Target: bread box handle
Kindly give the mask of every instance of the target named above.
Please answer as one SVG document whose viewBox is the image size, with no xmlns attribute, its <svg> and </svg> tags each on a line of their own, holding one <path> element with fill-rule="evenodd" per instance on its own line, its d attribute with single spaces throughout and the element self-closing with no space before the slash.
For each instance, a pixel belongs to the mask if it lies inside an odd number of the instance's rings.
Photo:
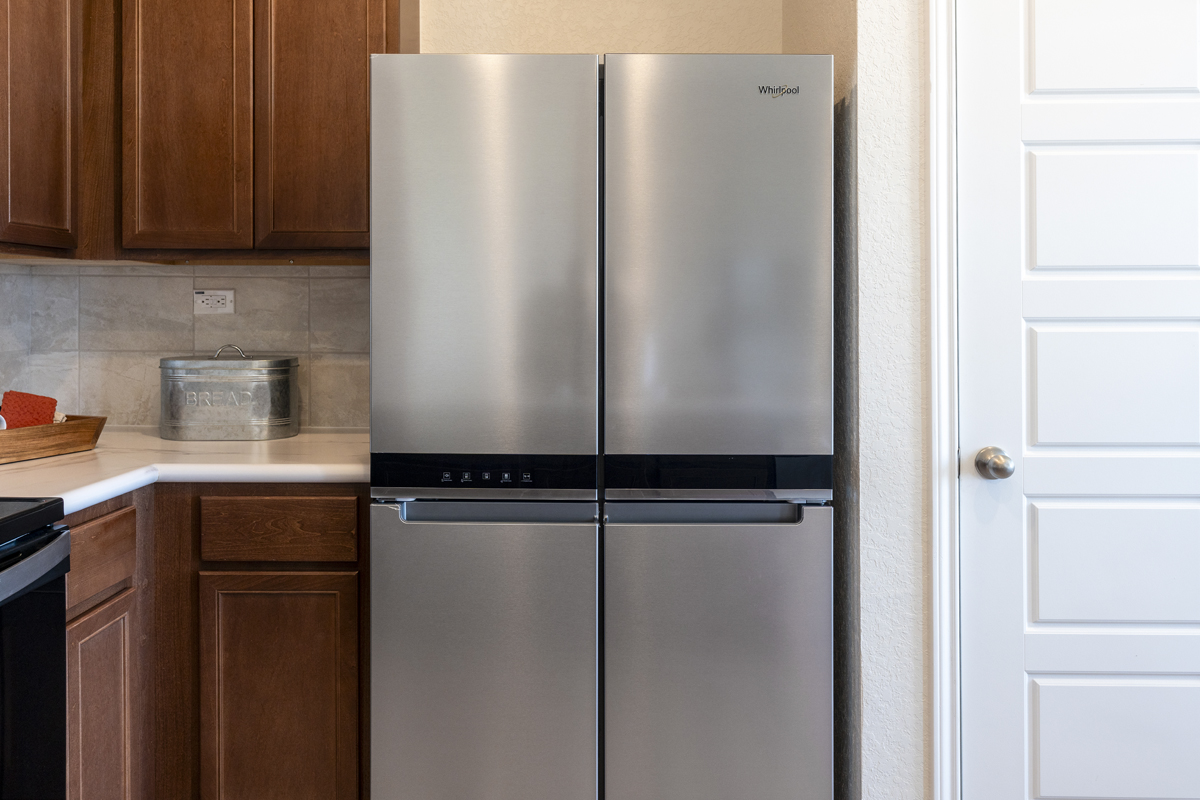
<svg viewBox="0 0 1200 800">
<path fill-rule="evenodd" d="M 226 344 L 218 349 L 211 359 L 217 359 L 225 349 L 230 348 L 236 349 L 242 359 L 246 359 L 251 358 L 243 352 L 241 348 L 233 344 Z"/>
</svg>

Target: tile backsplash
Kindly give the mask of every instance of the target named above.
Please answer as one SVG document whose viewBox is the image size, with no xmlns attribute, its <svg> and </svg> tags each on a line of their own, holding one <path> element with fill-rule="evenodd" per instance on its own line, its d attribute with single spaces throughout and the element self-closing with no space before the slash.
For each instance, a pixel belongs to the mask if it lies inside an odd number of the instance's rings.
<svg viewBox="0 0 1200 800">
<path fill-rule="evenodd" d="M 368 424 L 369 328 L 369 268 L 364 266 L 247 266 L 108 264 L 63 261 L 31 264 L 0 262 L 0 391 L 11 389 L 56 397 L 62 412 L 108 416 L 111 425 L 158 425 L 159 416 L 159 358 L 189 353 L 210 355 L 223 344 L 234 343 L 251 353 L 299 356 L 302 427 L 363 427 Z M 192 312 L 194 289 L 234 289 L 235 314 L 197 315 Z"/>
</svg>

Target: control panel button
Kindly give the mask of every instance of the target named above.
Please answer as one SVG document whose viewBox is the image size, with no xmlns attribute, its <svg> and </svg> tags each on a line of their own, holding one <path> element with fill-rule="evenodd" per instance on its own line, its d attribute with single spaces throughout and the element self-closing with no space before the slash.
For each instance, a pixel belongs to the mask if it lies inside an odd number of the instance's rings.
<svg viewBox="0 0 1200 800">
<path fill-rule="evenodd" d="M 500 472 L 500 482 L 505 483 L 512 482 L 512 472 Z"/>
<path fill-rule="evenodd" d="M 472 482 L 472 477 L 470 471 L 465 471 L 461 473 L 461 482 Z"/>
<path fill-rule="evenodd" d="M 452 481 L 452 473 L 448 471 L 444 471 L 442 474 L 442 482 L 448 482 Z"/>
<path fill-rule="evenodd" d="M 529 472 L 521 472 L 521 483 L 532 483 L 532 474 Z"/>
<path fill-rule="evenodd" d="M 491 472 L 485 471 L 481 473 L 481 480 L 488 481 L 492 480 Z"/>
</svg>

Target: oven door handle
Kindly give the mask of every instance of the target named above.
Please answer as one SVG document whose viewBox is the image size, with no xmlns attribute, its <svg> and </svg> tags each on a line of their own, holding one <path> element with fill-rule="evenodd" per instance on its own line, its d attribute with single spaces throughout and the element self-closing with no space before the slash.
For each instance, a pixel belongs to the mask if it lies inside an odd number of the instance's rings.
<svg viewBox="0 0 1200 800">
<path fill-rule="evenodd" d="M 58 576 L 54 570 L 66 561 L 66 568 L 57 574 L 64 574 L 69 568 L 70 538 L 69 529 L 64 531 L 43 547 L 28 557 L 0 572 L 0 606 L 29 590 L 35 588 L 45 581 L 48 574 L 53 578 Z"/>
</svg>

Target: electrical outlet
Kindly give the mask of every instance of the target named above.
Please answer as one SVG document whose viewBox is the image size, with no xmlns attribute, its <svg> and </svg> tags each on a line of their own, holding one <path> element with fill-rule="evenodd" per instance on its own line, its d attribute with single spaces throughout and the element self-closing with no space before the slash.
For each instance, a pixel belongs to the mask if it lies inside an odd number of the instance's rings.
<svg viewBox="0 0 1200 800">
<path fill-rule="evenodd" d="M 231 314 L 235 313 L 234 300 L 234 290 L 194 290 L 194 314 Z"/>
</svg>

